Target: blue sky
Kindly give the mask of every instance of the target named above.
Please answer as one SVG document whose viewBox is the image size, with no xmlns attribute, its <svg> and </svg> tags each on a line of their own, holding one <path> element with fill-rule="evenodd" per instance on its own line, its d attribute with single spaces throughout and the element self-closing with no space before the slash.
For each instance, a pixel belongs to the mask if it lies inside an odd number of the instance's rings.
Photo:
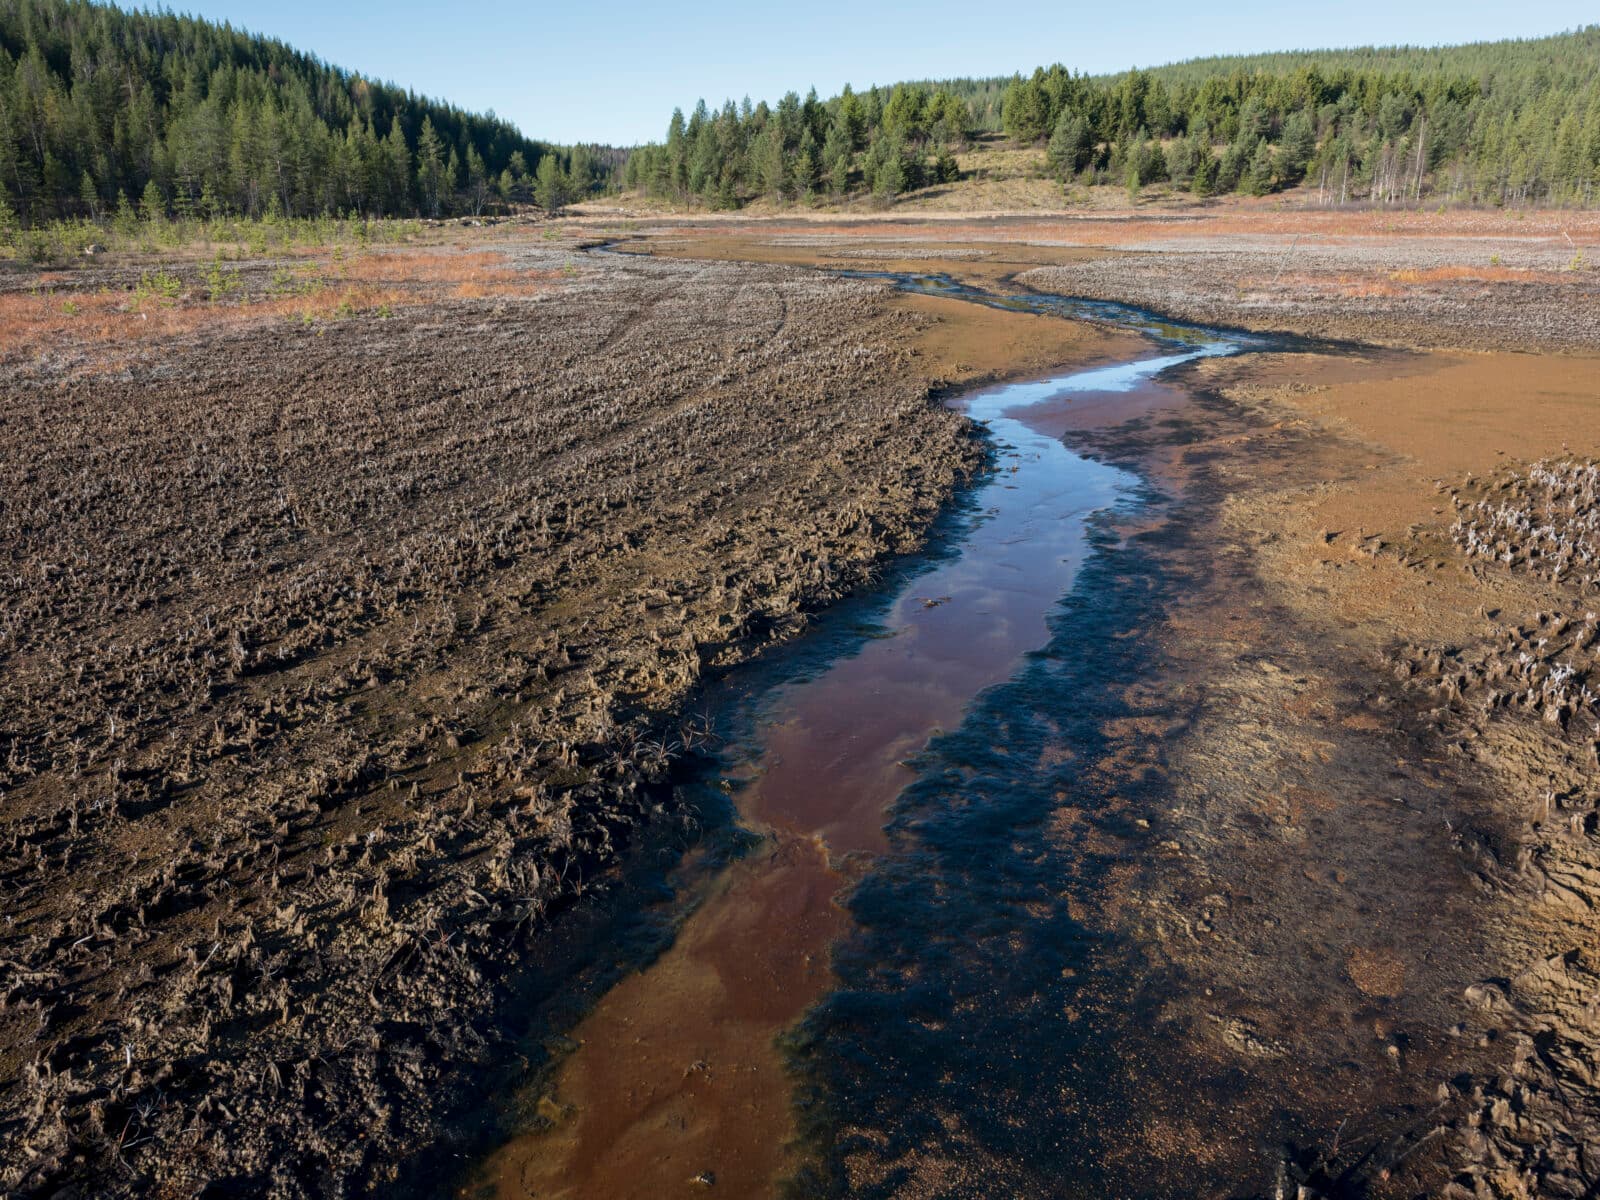
<svg viewBox="0 0 1600 1200">
<path fill-rule="evenodd" d="M 846 81 L 857 87 L 909 78 L 1007 74 L 1059 61 L 1079 71 L 1111 71 L 1209 54 L 1377 43 L 1431 44 L 1548 34 L 1600 20 L 1592 0 L 1426 0 L 1344 0 L 1339 4 L 1176 0 L 1073 2 L 942 0 L 878 3 L 873 0 L 676 4 L 488 0 L 448 6 L 422 0 L 279 0 L 271 6 L 237 0 L 168 0 L 174 8 L 281 38 L 332 63 L 512 120 L 529 136 L 561 142 L 588 140 L 625 144 L 661 138 L 674 105 L 689 110 L 702 95 L 714 105 L 727 98 L 775 99 L 787 90 L 833 95 Z"/>
</svg>

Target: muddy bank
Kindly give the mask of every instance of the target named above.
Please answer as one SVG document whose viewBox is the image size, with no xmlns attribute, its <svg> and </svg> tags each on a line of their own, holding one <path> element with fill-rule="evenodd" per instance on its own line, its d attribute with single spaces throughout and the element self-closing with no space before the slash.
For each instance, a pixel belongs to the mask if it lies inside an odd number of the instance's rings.
<svg viewBox="0 0 1600 1200">
<path fill-rule="evenodd" d="M 1565 817 L 1559 855 L 1528 825 L 1524 799 L 1541 772 L 1492 770 L 1443 746 L 1429 706 L 1391 670 L 1397 634 L 1462 620 L 1456 597 L 1475 593 L 1472 575 L 1388 537 L 1396 493 L 1411 493 L 1438 523 L 1449 511 L 1402 438 L 1389 445 L 1305 416 L 1297 398 L 1331 408 L 1369 391 L 1434 407 L 1440 364 L 1420 356 L 1216 360 L 1188 369 L 1194 394 L 1126 424 L 1087 430 L 1068 408 L 1060 425 L 1071 443 L 1148 472 L 1160 490 L 1133 525 L 1109 521 L 1045 652 L 931 748 L 897 810 L 895 848 L 849 902 L 860 931 L 835 952 L 842 985 L 807 1022 L 801 1045 L 817 1159 L 803 1191 L 839 1195 L 1274 1195 L 1302 1185 L 1311 1195 L 1580 1194 L 1593 1098 L 1580 1066 L 1594 1029 L 1582 1006 L 1585 940 L 1561 944 L 1529 894 L 1574 888 L 1587 869 Z M 1556 363 L 1536 408 L 1560 410 L 1562 363 Z M 1587 813 L 1570 771 L 1555 807 Z M 1277 371 L 1301 381 L 1294 390 L 1261 387 Z M 1567 938 L 1587 908 L 1566 898 Z M 1574 721 L 1573 766 L 1589 752 Z"/>
<path fill-rule="evenodd" d="M 1033 430 L 1030 415 L 1061 395 L 1122 394 L 1168 362 L 1146 353 L 1140 362 L 1003 385 L 950 401 L 987 428 L 994 462 L 988 476 L 966 492 L 929 553 L 902 568 L 882 598 L 826 615 L 805 642 L 777 651 L 752 680 L 741 671 L 705 695 L 727 737 L 719 755 L 740 823 L 761 838 L 757 850 L 719 879 L 681 878 L 679 906 L 692 905 L 670 950 L 613 989 L 569 1032 L 573 1047 L 526 1104 L 534 1130 L 492 1157 L 480 1177 L 500 1197 L 602 1198 L 618 1195 L 675 1195 L 708 1181 L 737 1195 L 771 1195 L 802 1161 L 784 1039 L 810 1006 L 838 986 L 830 964 L 833 944 L 850 929 L 838 900 L 891 850 L 882 825 L 931 735 L 961 726 L 971 699 L 1010 676 L 1024 655 L 1048 640 L 1048 618 L 1086 556 L 1085 521 L 1091 512 L 1118 501 L 1133 478 L 1070 454 L 1054 436 Z"/>
<path fill-rule="evenodd" d="M 1492 1051 L 1493 1066 L 1442 1082 L 1437 1127 L 1447 1195 L 1572 1196 L 1591 1194 L 1598 1094 L 1588 1065 L 1598 1033 L 1592 1002 L 1596 947 L 1592 896 L 1597 862 L 1593 627 L 1591 462 L 1599 449 L 1592 432 L 1599 403 L 1596 362 L 1463 355 L 1407 386 L 1379 382 L 1268 391 L 1278 410 L 1314 415 L 1401 456 L 1352 485 L 1318 497 L 1288 524 L 1293 533 L 1270 552 L 1274 571 L 1291 587 L 1310 588 L 1350 561 L 1332 550 L 1352 517 L 1365 523 L 1348 555 L 1370 559 L 1368 587 L 1333 589 L 1345 621 L 1387 628 L 1391 638 L 1380 665 L 1414 735 L 1449 774 L 1470 776 L 1491 800 L 1496 827 L 1456 824 L 1452 831 L 1480 900 L 1477 917 L 1491 956 L 1482 975 L 1462 989 L 1455 1037 Z M 1318 550 L 1309 536 L 1313 522 L 1330 550 Z"/>
<path fill-rule="evenodd" d="M 849 901 L 857 932 L 834 952 L 842 986 L 807 1021 L 799 1045 L 814 1158 L 801 1191 L 849 1195 L 1278 1194 L 1303 1185 L 1311 1195 L 1581 1195 L 1591 1184 L 1590 977 L 1593 778 L 1582 715 L 1589 633 L 1577 593 L 1530 594 L 1526 556 L 1500 573 L 1451 542 L 1453 486 L 1468 504 L 1503 494 L 1463 485 L 1511 460 L 1591 454 L 1598 371 L 1591 357 L 1340 351 L 1213 361 L 1185 369 L 1191 398 L 1129 414 L 1062 410 L 1058 429 L 1073 445 L 1144 472 L 1161 494 L 1138 522 L 1109 526 L 1043 657 L 971 712 L 962 730 L 934 743 L 900 808 L 889 854 Z M 1553 674 L 1572 697 L 1547 720 L 1544 688 Z M 1532 685 L 1519 654 L 1551 658 Z M 963 270 L 961 258 L 917 268 Z"/>
<path fill-rule="evenodd" d="M 1578 247 L 1554 237 L 1531 244 L 1510 239 L 1441 240 L 1351 239 L 1328 243 L 1280 237 L 1198 239 L 1034 270 L 1018 278 L 1035 289 L 1135 304 L 1185 320 L 1263 331 L 1279 331 L 1380 345 L 1594 353 L 1600 346 L 1600 279 Z"/>
<path fill-rule="evenodd" d="M 1391 346 L 1590 353 L 1600 348 L 1600 275 L 1595 271 L 1596 233 L 1591 215 L 1579 213 L 1520 223 L 1489 214 L 1230 212 L 1222 209 L 1166 220 L 1133 211 L 1118 219 L 1067 216 L 938 222 L 906 218 L 890 223 L 837 219 L 831 222 L 664 223 L 645 234 L 659 254 L 911 271 L 949 270 L 964 280 L 1003 291 L 1013 279 L 1035 291 L 1118 302 L 1200 324 Z"/>
<path fill-rule="evenodd" d="M 808 612 L 859 587 L 883 558 L 911 550 L 980 455 L 961 418 L 929 401 L 929 385 L 1000 370 L 1016 347 L 946 344 L 930 331 L 956 316 L 902 303 L 881 286 L 768 267 L 634 261 L 517 243 L 514 262 L 561 285 L 523 296 L 426 302 L 386 318 L 195 332 L 111 374 L 69 379 L 31 359 L 8 365 L 1 539 L 13 568 L 3 590 L 0 877 L 8 890 L 0 1026 L 1 1179 L 10 1194 L 135 1194 L 158 1179 L 177 1196 L 217 1187 L 276 1195 L 338 1194 L 390 1181 L 505 1050 L 506 1004 L 573 901 L 605 890 L 648 826 L 672 848 L 692 839 L 692 821 L 657 784 L 695 729 L 676 708 L 698 679 L 802 628 Z M 1094 336 L 1042 324 L 1022 340 L 1041 356 Z"/>
</svg>

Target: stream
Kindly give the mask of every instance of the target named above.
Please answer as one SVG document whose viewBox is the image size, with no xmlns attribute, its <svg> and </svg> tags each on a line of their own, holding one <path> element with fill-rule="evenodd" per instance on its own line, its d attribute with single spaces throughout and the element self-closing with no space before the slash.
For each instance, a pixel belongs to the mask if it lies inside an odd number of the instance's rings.
<svg viewBox="0 0 1600 1200">
<path fill-rule="evenodd" d="M 882 592 L 825 612 L 804 637 L 716 684 L 705 704 L 723 741 L 712 767 L 686 786 L 729 804 L 754 844 L 721 870 L 690 860 L 674 879 L 684 916 L 668 949 L 606 992 L 576 1027 L 537 1107 L 542 1127 L 497 1151 L 467 1194 L 586 1198 L 772 1194 L 786 1177 L 804 1194 L 891 1194 L 913 1182 L 940 1194 L 1010 1194 L 1067 1171 L 1091 1195 L 1096 1169 L 1088 1140 L 1065 1148 L 1050 1114 L 1077 1104 L 1081 1121 L 1120 1099 L 1094 1086 L 1097 1048 L 1040 1015 L 1072 1010 L 1072 982 L 1093 971 L 1096 950 L 1051 885 L 1052 851 L 1040 835 L 1061 782 L 1051 779 L 1063 733 L 1097 679 L 1118 677 L 1115 650 L 1064 617 L 1069 601 L 1093 620 L 1095 583 L 1086 576 L 1105 533 L 1099 515 L 1143 503 L 1139 478 L 1068 450 L 1063 433 L 1099 414 L 1150 411 L 1183 398 L 1163 373 L 1198 358 L 1253 349 L 1257 339 L 1163 321 L 1137 309 L 1052 296 L 993 297 L 943 277 L 844 272 L 913 290 L 1115 325 L 1148 336 L 1148 358 L 976 390 L 950 402 L 987 429 L 992 470 L 973 486 L 924 557 L 893 570 Z"/>
</svg>

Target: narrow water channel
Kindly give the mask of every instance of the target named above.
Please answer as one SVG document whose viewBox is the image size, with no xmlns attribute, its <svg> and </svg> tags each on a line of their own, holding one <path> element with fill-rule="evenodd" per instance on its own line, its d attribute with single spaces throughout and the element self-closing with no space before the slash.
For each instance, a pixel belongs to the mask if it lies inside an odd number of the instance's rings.
<svg viewBox="0 0 1600 1200">
<path fill-rule="evenodd" d="M 1110 405 L 1130 412 L 1173 400 L 1161 373 L 1198 357 L 1236 352 L 1240 339 L 1166 324 L 1136 311 L 1046 297 L 993 298 L 970 292 L 942 277 L 895 277 L 900 286 L 1115 323 L 1151 335 L 1153 354 L 1130 362 L 984 389 L 952 401 L 989 432 L 993 470 L 973 491 L 965 514 L 925 568 L 904 571 L 865 634 L 857 623 L 824 631 L 786 680 L 771 683 L 771 673 L 732 678 L 713 701 L 733 737 L 718 763 L 741 824 L 763 836 L 756 850 L 692 888 L 698 901 L 666 953 L 610 990 L 570 1035 L 576 1047 L 558 1065 L 539 1109 L 546 1126 L 501 1149 L 481 1178 L 498 1197 L 618 1198 L 700 1194 L 764 1196 L 797 1167 L 794 1080 L 780 1041 L 817 1003 L 840 987 L 830 952 L 853 928 L 842 898 L 893 860 L 898 848 L 886 829 L 895 800 L 914 780 L 929 740 L 958 730 L 977 699 L 1010 678 L 1051 639 L 1051 620 L 1091 552 L 1094 514 L 1133 499 L 1138 479 L 1068 450 L 1060 437 L 1073 412 Z"/>
</svg>

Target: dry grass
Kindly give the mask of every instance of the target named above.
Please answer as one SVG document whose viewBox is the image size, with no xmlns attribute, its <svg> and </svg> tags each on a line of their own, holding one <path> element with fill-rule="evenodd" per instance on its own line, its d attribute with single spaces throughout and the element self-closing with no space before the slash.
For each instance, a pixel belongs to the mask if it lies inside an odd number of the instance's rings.
<svg viewBox="0 0 1600 1200">
<path fill-rule="evenodd" d="M 23 293 L 0 294 L 0 361 L 16 362 L 63 350 L 106 349 L 112 352 L 97 358 L 93 366 L 110 370 L 122 361 L 116 350 L 198 333 L 282 320 L 309 322 L 378 313 L 416 299 L 411 294 L 395 289 L 358 284 L 319 288 L 300 294 L 249 298 L 235 302 L 212 302 L 188 292 L 172 298 L 109 290 L 88 293 L 50 288 Z"/>
<path fill-rule="evenodd" d="M 1560 282 L 1560 275 L 1554 272 L 1496 266 L 1482 267 L 1461 265 L 1423 269 L 1404 269 L 1391 273 L 1390 279 L 1398 283 L 1415 284 L 1462 281 L 1496 283 Z"/>
<path fill-rule="evenodd" d="M 386 317 L 401 308 L 450 299 L 475 300 L 535 296 L 557 286 L 562 272 L 519 270 L 501 253 L 439 250 L 385 250 L 347 257 L 341 251 L 325 249 L 284 261 L 293 265 L 239 268 L 217 264 L 228 290 L 216 297 L 194 261 L 183 260 L 181 275 L 162 272 L 49 271 L 40 274 L 24 289 L 0 292 L 0 362 L 19 363 L 50 355 L 90 353 L 79 372 L 112 370 L 126 362 L 128 353 L 174 338 L 281 321 L 307 324 L 367 316 Z"/>
<path fill-rule="evenodd" d="M 561 272 L 549 270 L 533 271 L 513 267 L 503 254 L 490 251 L 466 252 L 438 251 L 391 251 L 365 255 L 342 264 L 338 272 L 341 277 L 377 283 L 402 284 L 436 294 L 443 293 L 465 298 L 529 296 L 548 291 Z"/>
</svg>

